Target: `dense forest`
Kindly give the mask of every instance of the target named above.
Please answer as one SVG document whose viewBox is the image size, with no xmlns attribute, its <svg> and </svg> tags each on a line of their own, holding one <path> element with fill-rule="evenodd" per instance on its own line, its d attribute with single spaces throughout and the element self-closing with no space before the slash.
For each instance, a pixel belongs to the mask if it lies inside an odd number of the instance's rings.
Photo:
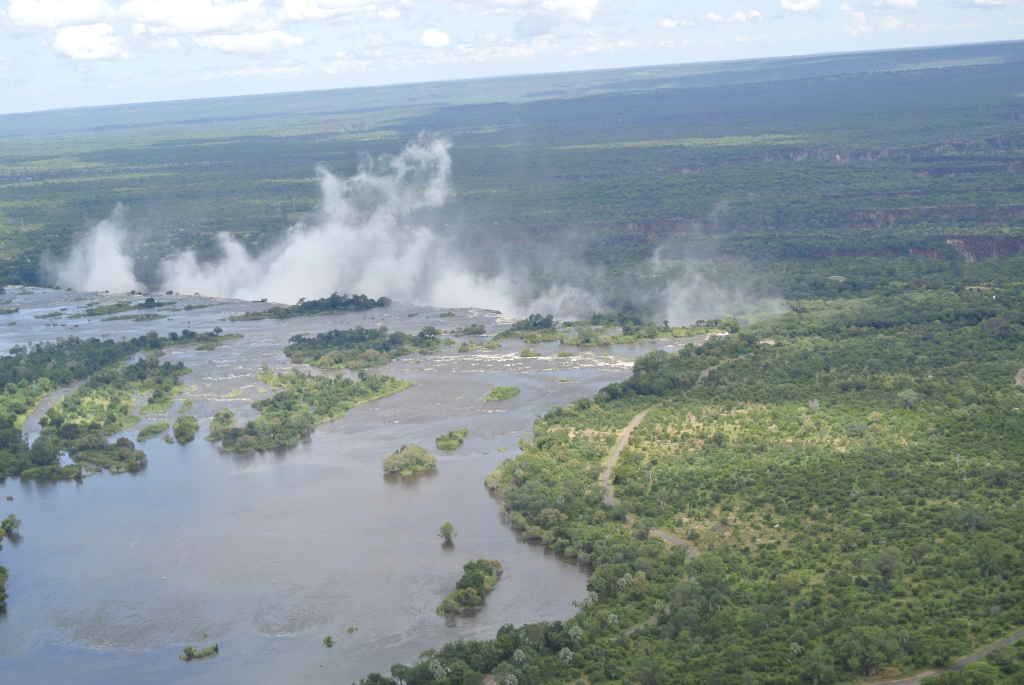
<svg viewBox="0 0 1024 685">
<path fill-rule="evenodd" d="M 514 683 L 615 682 L 646 683 L 830 683 L 949 664 L 954 658 L 1024 625 L 1024 511 L 1021 506 L 1024 392 L 1024 286 L 1014 285 L 914 290 L 890 296 L 794 302 L 792 311 L 673 353 L 654 352 L 638 360 L 631 378 L 542 418 L 520 455 L 505 462 L 488 478 L 514 530 L 590 570 L 589 596 L 570 621 L 503 629 L 494 641 L 452 643 L 425 655 L 419 665 L 393 668 L 393 679 L 406 684 L 479 682 L 484 673 Z M 635 422 L 617 464 L 608 465 L 613 444 L 630 421 Z M 602 486 L 603 469 L 612 468 L 608 489 Z M 392 682 L 386 675 L 365 682 Z"/>
</svg>

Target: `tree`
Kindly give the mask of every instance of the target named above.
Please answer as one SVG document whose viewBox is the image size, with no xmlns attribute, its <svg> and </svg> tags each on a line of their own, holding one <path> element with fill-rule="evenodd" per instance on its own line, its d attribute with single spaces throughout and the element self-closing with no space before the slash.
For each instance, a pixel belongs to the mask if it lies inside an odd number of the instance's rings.
<svg viewBox="0 0 1024 685">
<path fill-rule="evenodd" d="M 178 417 L 174 424 L 173 429 L 174 437 L 179 444 L 186 444 L 193 441 L 198 430 L 199 426 L 197 419 L 189 415 L 183 415 Z"/>
<path fill-rule="evenodd" d="M 12 514 L 10 514 L 0 522 L 0 530 L 2 530 L 4 536 L 11 537 L 15 535 L 21 525 L 21 521 Z"/>
<path fill-rule="evenodd" d="M 457 534 L 454 527 L 451 522 L 446 521 L 440 528 L 438 536 L 443 539 L 443 543 L 445 546 L 449 546 L 453 545 L 453 539 Z"/>
</svg>

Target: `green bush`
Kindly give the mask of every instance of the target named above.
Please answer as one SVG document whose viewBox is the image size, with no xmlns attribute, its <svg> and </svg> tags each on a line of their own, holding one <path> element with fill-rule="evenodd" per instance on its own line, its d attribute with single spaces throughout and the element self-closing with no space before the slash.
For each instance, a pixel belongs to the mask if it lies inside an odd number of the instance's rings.
<svg viewBox="0 0 1024 685">
<path fill-rule="evenodd" d="M 453 451 L 459 448 L 463 444 L 464 440 L 468 433 L 468 429 L 460 429 L 451 431 L 435 439 L 435 444 L 437 448 L 443 451 Z"/>
<path fill-rule="evenodd" d="M 194 440 L 199 427 L 198 421 L 195 417 L 188 415 L 178 416 L 175 422 L 173 428 L 174 437 L 177 442 L 182 445 L 190 443 Z"/>
<path fill-rule="evenodd" d="M 422 472 L 436 470 L 437 466 L 436 458 L 419 445 L 403 445 L 400 449 L 385 458 L 383 462 L 383 470 L 386 475 L 410 476 Z"/>
<path fill-rule="evenodd" d="M 203 649 L 197 649 L 191 646 L 186 646 L 179 657 L 182 660 L 188 662 L 194 660 L 204 659 L 219 654 L 219 644 L 215 644 L 211 646 Z"/>
<path fill-rule="evenodd" d="M 498 386 L 493 388 L 486 397 L 486 401 L 500 401 L 509 399 L 518 396 L 520 393 L 520 388 L 513 386 Z"/>
<path fill-rule="evenodd" d="M 479 559 L 465 564 L 463 568 L 463 575 L 457 583 L 455 590 L 447 595 L 436 609 L 438 615 L 451 618 L 458 615 L 470 615 L 478 611 L 483 606 L 486 596 L 491 593 L 502 575 L 503 569 L 501 563 L 495 560 Z"/>
<path fill-rule="evenodd" d="M 143 442 L 159 435 L 167 431 L 170 426 L 169 422 L 156 422 L 158 423 L 149 424 L 139 431 L 137 438 L 138 442 Z"/>
</svg>

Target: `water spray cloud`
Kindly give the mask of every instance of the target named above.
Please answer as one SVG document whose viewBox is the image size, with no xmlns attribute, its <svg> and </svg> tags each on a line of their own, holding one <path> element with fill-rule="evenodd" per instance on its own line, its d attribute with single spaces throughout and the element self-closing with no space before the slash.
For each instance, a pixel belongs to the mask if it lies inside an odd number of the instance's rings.
<svg viewBox="0 0 1024 685">
<path fill-rule="evenodd" d="M 62 260 L 47 254 L 42 259 L 42 270 L 44 279 L 60 287 L 84 291 L 95 291 L 108 290 L 118 292 L 126 292 L 143 288 L 134 276 L 134 261 L 125 251 L 126 234 L 124 228 L 125 209 L 119 203 L 108 218 L 99 222 L 77 241 L 68 256 Z"/>
<path fill-rule="evenodd" d="M 654 281 L 611 280 L 597 268 L 579 264 L 568 248 L 547 247 L 543 255 L 527 256 L 540 270 L 533 273 L 528 264 L 512 264 L 486 275 L 473 266 L 475 261 L 501 262 L 494 254 L 471 250 L 471 241 L 458 241 L 423 223 L 421 211 L 444 206 L 451 194 L 451 161 L 448 141 L 422 136 L 397 155 L 364 160 L 354 175 L 344 178 L 318 167 L 321 198 L 319 210 L 288 229 L 276 243 L 255 255 L 227 232 L 217 235 L 220 257 L 202 262 L 193 250 L 186 250 L 159 263 L 159 289 L 241 299 L 264 299 L 285 304 L 338 292 L 386 296 L 396 301 L 443 307 L 472 307 L 498 309 L 510 315 L 551 314 L 563 319 L 588 317 L 592 313 L 630 306 L 677 325 L 749 307 L 748 290 L 697 269 L 671 274 L 656 254 L 646 270 L 662 276 Z M 51 283 L 80 290 L 141 290 L 133 272 L 134 262 L 127 252 L 123 210 L 120 206 L 74 245 L 66 260 L 45 259 L 43 272 Z"/>
</svg>

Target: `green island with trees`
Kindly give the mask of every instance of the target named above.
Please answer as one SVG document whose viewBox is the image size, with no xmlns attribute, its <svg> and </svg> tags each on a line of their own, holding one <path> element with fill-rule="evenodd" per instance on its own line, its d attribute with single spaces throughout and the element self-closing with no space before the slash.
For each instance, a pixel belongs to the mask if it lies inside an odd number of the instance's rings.
<svg viewBox="0 0 1024 685">
<path fill-rule="evenodd" d="M 346 368 L 357 370 L 383 365 L 396 358 L 417 352 L 428 353 L 437 350 L 444 340 L 440 338 L 438 328 L 427 326 L 414 335 L 395 331 L 389 333 L 387 327 L 333 330 L 310 337 L 299 335 L 291 337 L 285 349 L 286 356 L 294 363 L 306 363 L 319 368 Z"/>
<path fill-rule="evenodd" d="M 102 321 L 106 322 L 126 320 L 136 322 L 144 322 L 168 318 L 167 315 L 154 313 L 145 313 L 141 314 L 117 315 L 103 318 Z"/>
<path fill-rule="evenodd" d="M 182 654 L 178 656 L 181 660 L 186 662 L 208 658 L 219 654 L 219 644 L 214 644 L 204 649 L 197 649 L 191 646 L 183 647 Z"/>
<path fill-rule="evenodd" d="M 138 432 L 136 440 L 139 442 L 145 442 L 145 441 L 158 436 L 166 432 L 170 427 L 170 423 L 166 422 L 156 422 L 145 426 Z"/>
<path fill-rule="evenodd" d="M 179 444 L 184 445 L 193 441 L 199 428 L 199 424 L 197 419 L 190 415 L 181 415 L 175 421 L 173 427 L 173 433 L 175 441 Z"/>
<path fill-rule="evenodd" d="M 300 299 L 297 304 L 288 306 L 276 306 L 262 311 L 245 313 L 228 317 L 232 321 L 249 321 L 267 319 L 284 319 L 325 314 L 366 311 L 375 308 L 389 307 L 392 303 L 388 297 L 382 297 L 375 299 L 362 294 L 351 295 L 334 293 L 328 297 L 317 299 Z"/>
<path fill-rule="evenodd" d="M 106 436 L 129 428 L 139 420 L 130 412 L 136 395 L 148 395 L 146 406 L 160 405 L 175 392 L 186 369 L 180 365 L 161 364 L 146 358 L 125 366 L 128 359 L 141 353 L 154 354 L 167 347 L 197 344 L 220 338 L 220 331 L 199 334 L 188 329 L 162 337 L 153 332 L 123 341 L 69 338 L 50 343 L 14 347 L 0 359 L 0 478 L 17 476 L 46 480 L 76 478 L 83 475 L 83 466 L 91 469 L 113 467 L 117 471 L 138 467 L 142 462 L 127 438 L 120 447 L 106 443 Z M 83 384 L 40 419 L 41 434 L 31 446 L 20 432 L 25 419 L 48 394 L 76 383 Z M 60 465 L 59 453 L 66 450 L 76 461 L 80 455 L 84 463 Z"/>
<path fill-rule="evenodd" d="M 391 377 L 361 372 L 356 380 L 342 377 L 308 375 L 299 372 L 275 373 L 265 368 L 258 379 L 277 390 L 271 397 L 254 402 L 252 406 L 260 412 L 260 416 L 242 426 L 236 426 L 233 412 L 224 409 L 213 416 L 208 437 L 229 452 L 242 453 L 288 449 L 310 438 L 317 425 L 341 418 L 354 406 L 404 390 L 412 384 Z"/>
<path fill-rule="evenodd" d="M 476 323 L 474 324 L 470 324 L 464 327 L 455 329 L 448 331 L 450 335 L 462 337 L 467 336 L 480 336 L 486 334 L 486 327 L 482 324 Z"/>
<path fill-rule="evenodd" d="M 2 541 L 9 538 L 18 538 L 21 521 L 12 514 L 8 514 L 0 524 L 0 549 L 2 549 Z M 8 579 L 8 571 L 4 566 L 0 566 L 0 615 L 6 610 L 6 601 L 7 597 L 6 588 L 6 583 Z"/>
<path fill-rule="evenodd" d="M 457 616 L 466 616 L 476 614 L 483 606 L 486 598 L 493 590 L 502 576 L 503 570 L 501 563 L 495 560 L 479 559 L 465 563 L 463 567 L 463 574 L 457 583 L 456 589 L 447 595 L 435 610 L 438 615 L 451 619 Z"/>
<path fill-rule="evenodd" d="M 434 472 L 437 468 L 437 459 L 425 449 L 415 444 L 403 445 L 403 446 L 385 458 L 382 465 L 385 476 L 392 476 L 407 477 L 426 472 Z"/>
<path fill-rule="evenodd" d="M 149 358 L 142 358 L 130 364 L 114 365 L 96 372 L 79 388 L 52 407 L 40 419 L 41 432 L 29 451 L 34 462 L 37 458 L 50 466 L 31 467 L 21 473 L 26 477 L 42 478 L 76 477 L 104 469 L 114 473 L 138 471 L 146 466 L 146 457 L 129 438 L 121 437 L 113 444 L 106 442 L 109 436 L 127 430 L 139 422 L 140 418 L 132 413 L 134 398 L 147 394 L 149 402 L 172 393 L 188 369 L 181 363 L 160 362 Z M 52 465 L 61 452 L 66 452 L 75 462 L 62 467 Z"/>
<path fill-rule="evenodd" d="M 468 429 L 463 428 L 451 431 L 435 439 L 435 444 L 437 448 L 443 451 L 453 451 L 461 447 L 468 433 Z"/>
<path fill-rule="evenodd" d="M 520 388 L 513 386 L 495 386 L 485 397 L 485 401 L 502 401 L 516 397 L 520 394 Z"/>
<path fill-rule="evenodd" d="M 460 683 L 476 675 L 512 673 L 520 683 L 605 682 L 677 683 L 800 682 L 833 683 L 937 668 L 1024 626 L 1024 515 L 1020 455 L 1024 450 L 1024 283 L 1006 281 L 977 287 L 908 287 L 895 294 L 792 302 L 792 310 L 676 352 L 655 351 L 637 360 L 631 378 L 541 417 L 520 455 L 501 464 L 487 479 L 514 530 L 589 570 L 588 596 L 571 620 L 503 628 L 494 640 L 456 642 L 431 651 L 418 666 L 395 666 L 391 674 L 405 683 Z M 964 679 L 982 667 L 941 676 L 951 682 L 1003 682 Z M 448 674 L 438 680 L 425 665 L 434 660 Z M 377 674 L 364 683 L 395 682 Z"/>
<path fill-rule="evenodd" d="M 670 326 L 667 321 L 658 324 L 649 320 L 649 315 L 638 311 L 627 312 L 594 314 L 588 320 L 556 322 L 551 315 L 532 314 L 525 319 L 515 322 L 509 328 L 494 336 L 494 340 L 517 338 L 528 344 L 551 342 L 580 347 L 592 347 L 671 339 L 738 331 L 738 324 L 734 318 L 699 320 L 688 326 Z M 520 356 L 539 356 L 532 350 L 525 347 Z"/>
<path fill-rule="evenodd" d="M 137 316 L 146 316 L 145 314 L 122 317 L 111 316 L 130 311 L 155 309 L 169 306 L 175 303 L 168 301 L 158 301 L 152 297 L 148 297 L 141 302 L 135 301 L 125 301 L 108 304 L 92 304 L 87 306 L 83 312 L 72 315 L 68 318 L 99 317 L 109 317 L 102 320 L 136 319 Z M 140 318 L 139 320 L 147 320 Z"/>
</svg>

